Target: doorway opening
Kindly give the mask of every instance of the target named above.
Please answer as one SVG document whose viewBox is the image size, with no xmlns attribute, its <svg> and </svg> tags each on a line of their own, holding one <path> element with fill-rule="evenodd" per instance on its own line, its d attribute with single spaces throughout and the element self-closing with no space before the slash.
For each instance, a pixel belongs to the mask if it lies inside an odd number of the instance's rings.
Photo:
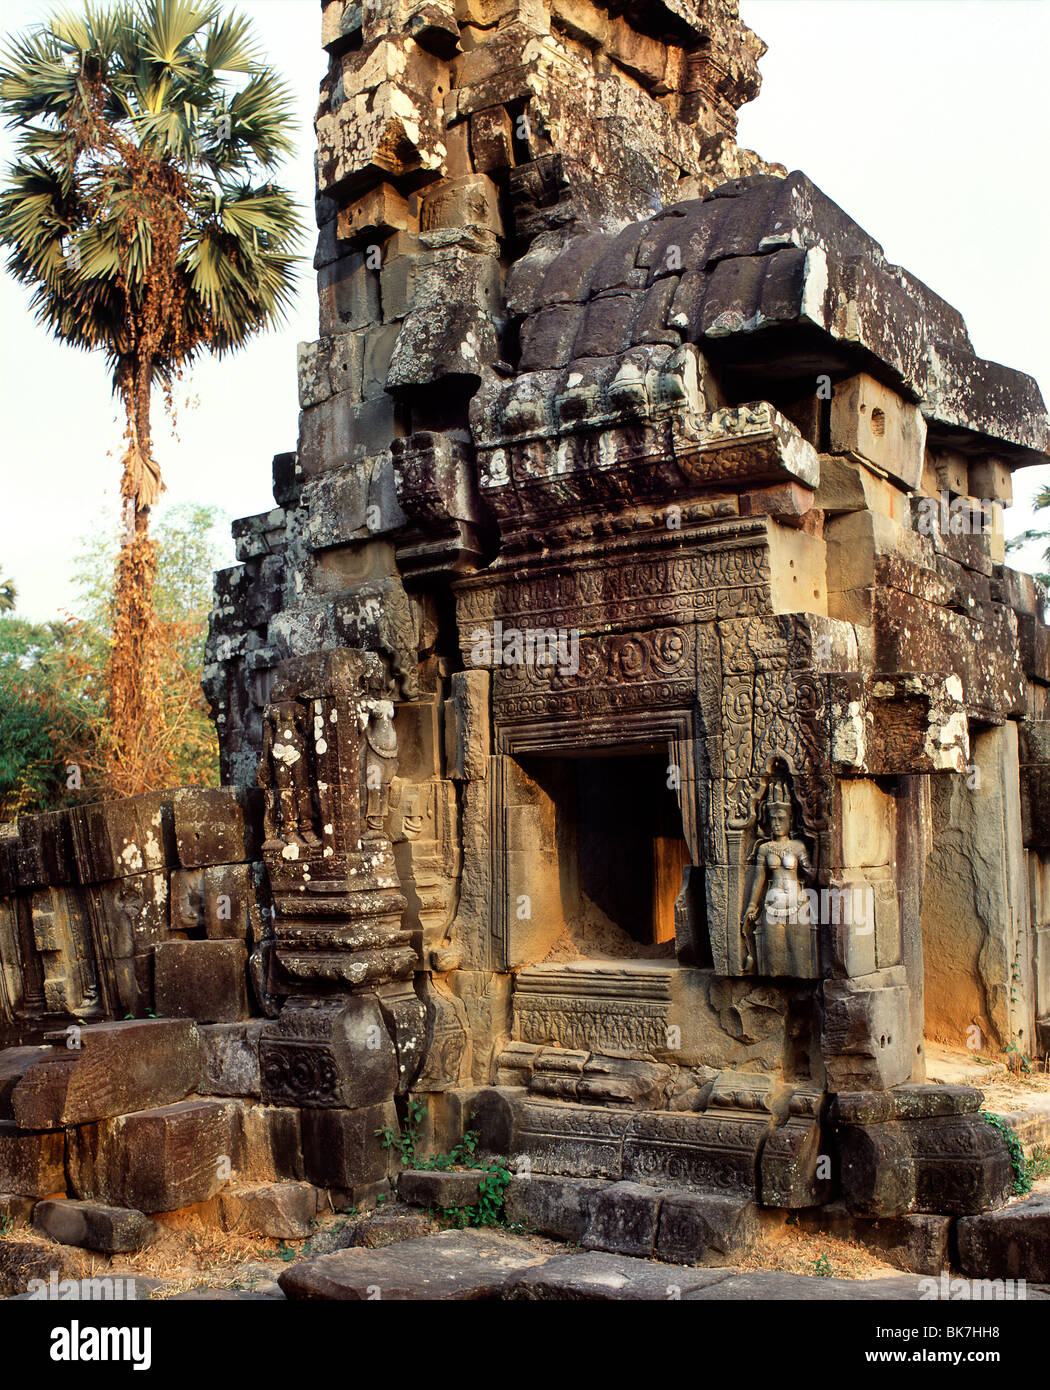
<svg viewBox="0 0 1050 1390">
<path fill-rule="evenodd" d="M 571 755 L 522 757 L 521 764 L 549 797 L 554 809 L 554 831 L 564 929 L 549 959 L 584 958 L 650 959 L 675 956 L 675 903 L 682 889 L 683 871 L 691 861 L 668 752 L 629 746 L 590 754 L 586 750 Z"/>
</svg>

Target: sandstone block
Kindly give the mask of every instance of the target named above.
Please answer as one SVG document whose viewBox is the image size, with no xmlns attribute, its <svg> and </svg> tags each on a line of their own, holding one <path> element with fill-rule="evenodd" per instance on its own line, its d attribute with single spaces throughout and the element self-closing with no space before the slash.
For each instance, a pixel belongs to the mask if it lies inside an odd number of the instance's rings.
<svg viewBox="0 0 1050 1390">
<path fill-rule="evenodd" d="M 195 868 L 212 865 L 241 863 L 251 858 L 254 847 L 251 823 L 246 817 L 242 799 L 233 788 L 185 787 L 176 790 L 172 795 L 174 830 L 179 863 L 185 868 Z"/>
<path fill-rule="evenodd" d="M 176 867 L 178 862 L 170 793 L 149 792 L 139 796 L 75 807 L 69 813 L 80 881 L 87 884 L 104 882 L 135 874 Z"/>
<path fill-rule="evenodd" d="M 259 1097 L 260 1091 L 259 1038 L 267 1023 L 263 1018 L 244 1022 L 204 1025 L 199 1030 L 201 1049 L 201 1077 L 197 1090 L 204 1095 Z"/>
<path fill-rule="evenodd" d="M 375 1297 L 375 1288 L 385 1301 L 498 1298 L 515 1276 L 546 1259 L 529 1241 L 503 1232 L 445 1231 L 436 1235 L 401 1242 L 378 1250 L 346 1249 L 296 1264 L 280 1275 L 279 1284 L 290 1299 L 366 1300 Z"/>
<path fill-rule="evenodd" d="M 38 1202 L 33 1213 L 33 1227 L 61 1244 L 81 1247 L 106 1254 L 114 1254 L 138 1250 L 153 1242 L 160 1233 L 157 1224 L 138 1211 L 91 1202 L 64 1199 Z"/>
<path fill-rule="evenodd" d="M 760 1215 L 758 1207 L 737 1195 L 711 1192 L 672 1192 L 665 1195 L 661 1205 L 655 1252 L 658 1258 L 681 1264 L 723 1264 L 733 1256 L 748 1251 L 759 1235 Z"/>
<path fill-rule="evenodd" d="M 247 1182 L 268 1183 L 303 1179 L 303 1163 L 300 1114 L 299 1109 L 266 1105 L 248 1105 L 239 1110 L 236 1118 L 235 1168 L 240 1178 Z"/>
<path fill-rule="evenodd" d="M 188 1100 L 176 1104 L 127 1114 L 81 1126 L 71 1132 L 68 1160 L 70 1183 L 76 1195 L 83 1200 L 136 1209 L 149 1214 L 171 1211 L 212 1198 L 229 1178 L 235 1162 L 235 1104 L 211 1100 Z"/>
<path fill-rule="evenodd" d="M 918 407 L 905 401 L 895 392 L 864 373 L 838 383 L 834 386 L 831 413 L 831 452 L 855 454 L 912 488 L 917 488 L 921 479 L 926 436 L 926 424 Z"/>
<path fill-rule="evenodd" d="M 534 1174 L 528 1177 L 514 1177 L 508 1185 L 505 1196 L 505 1209 L 509 1223 L 522 1225 L 527 1229 L 570 1243 L 579 1243 L 588 1227 L 596 1195 L 606 1184 L 600 1180 L 581 1178 L 565 1178 L 543 1174 Z"/>
<path fill-rule="evenodd" d="M 75 1035 L 79 1048 L 55 1050 L 51 1056 L 29 1068 L 11 1095 L 14 1119 L 22 1128 L 54 1129 L 103 1119 L 126 1112 L 182 1100 L 197 1084 L 200 1068 L 199 1035 L 191 1022 L 155 1018 L 85 1026 Z"/>
<path fill-rule="evenodd" d="M 64 1167 L 65 1139 L 63 1134 L 55 1131 L 31 1131 L 22 1129 L 10 1121 L 0 1121 L 0 1192 L 16 1196 L 41 1197 L 65 1190 L 65 1172 Z"/>
<path fill-rule="evenodd" d="M 246 972 L 247 953 L 243 942 L 234 940 L 191 940 L 162 942 L 154 949 L 154 984 L 156 1007 L 159 1013 L 175 1018 L 192 1018 L 204 1023 L 233 1022 L 246 1019 L 250 1013 L 247 999 Z"/>
<path fill-rule="evenodd" d="M 998 1211 L 961 1218 L 958 1223 L 958 1236 L 960 1264 L 965 1273 L 976 1278 L 1021 1278 L 1030 1283 L 1050 1283 L 1050 1193 L 1040 1192 Z"/>
<path fill-rule="evenodd" d="M 595 1194 L 590 1206 L 589 1219 L 582 1240 L 583 1248 L 643 1257 L 651 1255 L 656 1241 L 657 1223 L 662 1194 L 642 1184 L 624 1181 L 613 1183 L 603 1187 Z"/>
<path fill-rule="evenodd" d="M 0 1222 L 7 1232 L 23 1228 L 30 1224 L 33 1209 L 36 1204 L 34 1197 L 18 1194 L 0 1193 Z"/>
<path fill-rule="evenodd" d="M 305 1182 L 284 1182 L 278 1183 L 231 1187 L 218 1195 L 224 1230 L 241 1235 L 283 1239 L 303 1239 L 311 1233 L 311 1222 L 317 1213 L 319 1193 L 315 1187 Z"/>
<path fill-rule="evenodd" d="M 418 1206 L 431 1207 L 463 1207 L 476 1205 L 479 1200 L 479 1173 L 469 1171 L 446 1171 L 405 1169 L 398 1178 L 398 1191 L 403 1200 Z"/>
<path fill-rule="evenodd" d="M 383 1147 L 378 1131 L 390 1129 L 397 1133 L 398 1122 L 393 1101 L 352 1109 L 306 1109 L 301 1116 L 304 1170 L 307 1180 L 323 1187 L 348 1189 L 385 1179 L 395 1170 L 393 1151 Z"/>
<path fill-rule="evenodd" d="M 852 1125 L 838 1131 L 842 1190 L 850 1212 L 863 1217 L 897 1216 L 909 1211 L 961 1215 L 981 1213 L 1002 1204 L 1013 1187 L 1013 1174 L 1008 1151 L 999 1133 L 976 1115 L 959 1115 L 900 1122 Z"/>
</svg>

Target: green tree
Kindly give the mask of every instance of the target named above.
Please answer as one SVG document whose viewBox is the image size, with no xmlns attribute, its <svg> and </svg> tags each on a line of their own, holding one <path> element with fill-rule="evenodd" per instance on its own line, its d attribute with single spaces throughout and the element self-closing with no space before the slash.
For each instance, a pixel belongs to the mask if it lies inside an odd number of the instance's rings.
<svg viewBox="0 0 1050 1390">
<path fill-rule="evenodd" d="M 78 13 L 59 14 L 14 40 L 0 57 L 0 109 L 19 132 L 17 156 L 0 197 L 0 242 L 9 248 L 8 269 L 31 289 L 35 316 L 65 343 L 104 353 L 127 421 L 122 483 L 126 526 L 117 558 L 112 651 L 107 679 L 113 786 L 130 793 L 167 781 L 173 770 L 164 760 L 158 626 L 153 596 L 158 560 L 148 523 L 162 486 L 151 443 L 151 393 L 158 384 L 166 389 L 203 352 L 231 352 L 283 317 L 291 298 L 300 224 L 291 196 L 269 178 L 290 151 L 291 103 L 287 89 L 260 56 L 246 18 L 224 13 L 213 0 L 119 0 L 106 9 L 90 4 Z"/>
<path fill-rule="evenodd" d="M 0 821 L 15 819 L 20 813 L 53 808 L 75 800 L 66 784 L 68 760 L 81 745 L 85 730 L 96 721 L 99 711 L 93 700 L 90 677 L 78 680 L 71 657 L 75 634 L 65 623 L 35 624 L 6 614 L 0 621 Z"/>
<path fill-rule="evenodd" d="M 114 629 L 115 603 L 111 582 L 113 563 L 120 546 L 120 528 L 111 514 L 103 514 L 81 542 L 74 568 L 78 612 L 62 622 L 35 624 L 7 615 L 0 619 L 0 819 L 120 793 L 110 779 L 112 732 L 105 693 Z M 186 505 L 168 509 L 154 528 L 159 563 L 154 594 L 158 623 L 158 674 L 163 704 L 158 736 L 166 741 L 160 751 L 175 783 L 218 785 L 218 751 L 214 728 L 200 687 L 214 570 L 221 559 L 221 535 L 228 532 L 228 518 L 213 506 Z"/>
</svg>

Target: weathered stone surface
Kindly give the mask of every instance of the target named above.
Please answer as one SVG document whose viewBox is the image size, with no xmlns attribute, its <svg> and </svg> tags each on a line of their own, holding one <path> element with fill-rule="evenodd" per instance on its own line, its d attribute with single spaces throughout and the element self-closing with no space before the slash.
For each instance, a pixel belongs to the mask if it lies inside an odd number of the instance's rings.
<svg viewBox="0 0 1050 1390">
<path fill-rule="evenodd" d="M 839 1130 L 838 1140 L 843 1194 L 850 1212 L 865 1217 L 896 1216 L 909 1211 L 963 1215 L 986 1211 L 1002 1204 L 1013 1187 L 1013 1171 L 1006 1145 L 997 1131 L 976 1115 L 954 1115 L 909 1121 L 850 1125 Z"/>
<path fill-rule="evenodd" d="M 404 1241 L 377 1251 L 345 1250 L 300 1263 L 282 1273 L 278 1282 L 288 1298 L 296 1299 L 366 1300 L 377 1296 L 369 1290 L 378 1289 L 381 1300 L 471 1300 L 498 1297 L 517 1275 L 547 1258 L 525 1239 L 504 1233 L 467 1230 L 445 1232 L 422 1239 Z"/>
<path fill-rule="evenodd" d="M 504 1205 L 509 1223 L 525 1227 L 526 1231 L 547 1235 L 567 1243 L 580 1244 L 589 1224 L 596 1196 L 607 1184 L 599 1180 L 583 1178 L 565 1178 L 538 1173 L 525 1177 L 512 1177 L 505 1194 Z"/>
<path fill-rule="evenodd" d="M 760 1230 L 760 1214 L 756 1205 L 733 1194 L 670 1192 L 665 1195 L 661 1204 L 655 1254 L 660 1259 L 683 1264 L 724 1264 L 728 1257 L 747 1252 L 758 1237 Z"/>
<path fill-rule="evenodd" d="M 675 1300 L 692 1291 L 707 1287 L 726 1278 L 729 1271 L 723 1269 L 699 1270 L 663 1269 L 652 1261 L 617 1254 L 590 1253 L 555 1257 L 519 1276 L 505 1296 L 513 1300 L 544 1301 L 598 1301 Z"/>
<path fill-rule="evenodd" d="M 398 1178 L 398 1192 L 403 1200 L 419 1206 L 444 1208 L 473 1206 L 479 1202 L 479 1173 L 468 1171 L 446 1171 L 406 1169 L 401 1172 Z"/>
<path fill-rule="evenodd" d="M 212 865 L 240 863 L 252 858 L 253 842 L 250 819 L 246 818 L 243 801 L 232 788 L 183 787 L 172 793 L 172 806 L 175 840 L 179 863 L 186 869 Z"/>
<path fill-rule="evenodd" d="M 239 1109 L 235 1115 L 236 1137 L 235 1149 L 236 1153 L 235 1168 L 239 1177 L 246 1182 L 268 1183 L 289 1180 L 301 1180 L 304 1175 L 300 1113 L 298 1109 L 265 1105 L 248 1105 Z"/>
<path fill-rule="evenodd" d="M 311 1223 L 318 1210 L 318 1190 L 309 1183 L 284 1182 L 280 1183 L 230 1187 L 218 1195 L 224 1229 L 237 1235 L 285 1239 L 303 1239 L 311 1233 Z"/>
<path fill-rule="evenodd" d="M 54 1279 L 60 1287 L 63 1280 L 78 1278 L 82 1259 L 80 1252 L 71 1247 L 44 1243 L 37 1239 L 8 1238 L 0 1242 L 0 1293 L 6 1296 L 31 1298 L 34 1291 L 47 1288 Z M 71 1298 L 79 1296 L 81 1288 L 75 1283 L 65 1291 Z M 40 1280 L 40 1285 L 33 1286 L 33 1280 Z"/>
<path fill-rule="evenodd" d="M 603 1187 L 595 1194 L 590 1206 L 589 1218 L 581 1243 L 584 1249 L 605 1251 L 643 1257 L 652 1254 L 656 1238 L 657 1222 L 661 1204 L 661 1194 L 654 1189 L 634 1182 L 617 1182 Z"/>
<path fill-rule="evenodd" d="M 0 1052 L 0 1119 L 14 1119 L 11 1099 L 13 1091 L 26 1072 L 34 1065 L 45 1058 L 53 1055 L 53 1050 L 50 1046 L 42 1045 L 6 1049 Z"/>
<path fill-rule="evenodd" d="M 219 1101 L 189 1100 L 172 1105 L 139 1111 L 81 1126 L 70 1132 L 68 1159 L 69 1181 L 76 1195 L 84 1200 L 132 1208 L 151 1214 L 171 1211 L 212 1198 L 230 1177 L 235 1157 L 234 1104 Z"/>
<path fill-rule="evenodd" d="M 306 1179 L 318 1186 L 345 1189 L 385 1179 L 396 1171 L 392 1148 L 383 1148 L 378 1131 L 390 1129 L 397 1133 L 398 1121 L 392 1100 L 386 1103 L 351 1109 L 303 1109 L 301 1119 L 304 1171 Z"/>
<path fill-rule="evenodd" d="M 65 1199 L 58 1201 L 40 1201 L 33 1210 L 33 1226 L 60 1244 L 78 1246 L 106 1254 L 113 1254 L 138 1250 L 153 1242 L 159 1236 L 159 1227 L 141 1212 L 125 1208 L 108 1206 L 98 1203 Z"/>
<path fill-rule="evenodd" d="M 260 1019 L 245 1022 L 202 1025 L 198 1030 L 200 1040 L 201 1074 L 197 1090 L 205 1095 L 260 1097 L 259 1039 L 267 1020 Z"/>
<path fill-rule="evenodd" d="M 63 1134 L 53 1131 L 30 1131 L 19 1128 L 14 1122 L 0 1120 L 0 1192 L 31 1197 L 41 1197 L 65 1190 L 65 1172 L 64 1168 L 65 1138 Z"/>
<path fill-rule="evenodd" d="M 13 1089 L 11 1101 L 15 1121 L 24 1128 L 56 1128 L 88 1122 L 183 1099 L 197 1084 L 200 1071 L 199 1037 L 193 1022 L 160 1018 L 87 1025 L 71 1037 L 80 1047 L 54 1049 L 51 1056 L 31 1067 Z"/>
<path fill-rule="evenodd" d="M 380 1104 L 393 1096 L 398 1082 L 397 1054 L 379 1001 L 372 993 L 362 993 L 310 1008 L 286 1007 L 277 1023 L 269 1025 L 261 1036 L 259 1046 L 262 1098 L 270 1104 L 346 1108 Z"/>
<path fill-rule="evenodd" d="M 1030 1283 L 1050 1283 L 1050 1193 L 1040 1192 L 994 1212 L 962 1217 L 958 1223 L 959 1260 L 964 1273 L 979 1278 L 1021 1278 Z"/>
<path fill-rule="evenodd" d="M 174 1018 L 192 1018 L 204 1023 L 235 1022 L 249 1017 L 246 976 L 247 953 L 243 942 L 235 940 L 191 940 L 162 942 L 154 949 L 154 986 L 157 1011 Z"/>
<path fill-rule="evenodd" d="M 170 793 L 150 792 L 139 796 L 76 807 L 69 812 L 79 879 L 86 884 L 106 882 L 122 877 L 178 866 Z"/>
</svg>

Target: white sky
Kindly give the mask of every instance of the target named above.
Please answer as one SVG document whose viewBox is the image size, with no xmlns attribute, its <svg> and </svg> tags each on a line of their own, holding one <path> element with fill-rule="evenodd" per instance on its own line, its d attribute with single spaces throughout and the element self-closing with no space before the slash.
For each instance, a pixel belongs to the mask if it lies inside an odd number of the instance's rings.
<svg viewBox="0 0 1050 1390">
<path fill-rule="evenodd" d="M 767 157 L 804 171 L 903 264 L 964 313 L 978 354 L 1032 373 L 1050 395 L 1050 277 L 1046 271 L 1049 8 L 1045 0 L 741 0 L 744 19 L 768 42 L 762 95 L 741 113 L 740 142 Z M 102 361 L 56 344 L 28 318 L 26 292 L 0 274 L 0 578 L 13 577 L 20 591 L 19 613 L 43 621 L 72 604 L 71 570 L 78 539 L 95 523 L 102 503 L 116 504 L 122 429 Z M 158 400 L 154 421 L 157 452 L 168 487 L 165 503 L 212 502 L 236 518 L 272 507 L 271 455 L 297 447 L 296 343 L 318 335 L 313 271 L 304 263 L 298 303 L 287 324 L 230 359 L 200 364 L 179 395 L 199 403 L 179 411 L 179 440 L 171 435 Z M 265 50 L 298 94 L 300 151 L 281 178 L 300 198 L 312 224 L 312 116 L 323 67 L 318 0 L 246 0 Z M 1045 467 L 1015 474 L 1015 507 L 1006 515 L 1008 535 L 1032 523 L 1025 502 L 1050 475 Z M 53 6 L 40 0 L 0 0 L 0 26 L 7 35 L 45 16 Z M 1038 561 L 1034 546 L 1014 564 L 1034 568 Z M 10 136 L 0 134 L 0 159 L 10 159 Z"/>
</svg>

